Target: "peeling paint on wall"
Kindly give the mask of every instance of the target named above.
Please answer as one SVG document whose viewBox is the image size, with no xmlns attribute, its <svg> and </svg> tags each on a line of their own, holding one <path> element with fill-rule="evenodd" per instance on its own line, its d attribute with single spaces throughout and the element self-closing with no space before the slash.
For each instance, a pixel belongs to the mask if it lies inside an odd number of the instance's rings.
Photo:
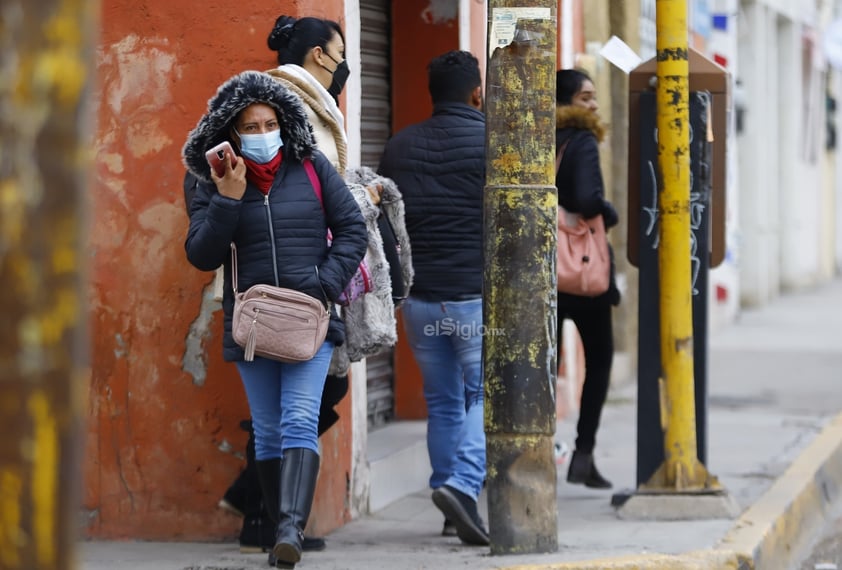
<svg viewBox="0 0 842 570">
<path fill-rule="evenodd" d="M 191 323 L 188 335 L 185 339 L 185 348 L 182 363 L 182 369 L 192 376 L 194 385 L 203 386 L 206 380 L 207 370 L 206 342 L 211 336 L 210 325 L 212 321 L 214 311 L 221 309 L 221 303 L 214 300 L 213 289 L 213 281 L 204 288 L 202 296 L 202 302 L 196 319 Z"/>
<path fill-rule="evenodd" d="M 127 129 L 127 148 L 135 158 L 142 158 L 148 155 L 156 153 L 168 146 L 173 142 L 161 127 L 159 119 L 155 118 L 144 122 L 132 125 Z"/>
<path fill-rule="evenodd" d="M 421 20 L 427 24 L 432 24 L 439 25 L 452 23 L 458 18 L 458 7 L 459 3 L 453 0 L 430 0 L 429 4 L 421 13 Z"/>
<path fill-rule="evenodd" d="M 171 278 L 171 276 L 161 277 L 168 268 L 159 261 L 172 253 L 175 245 L 181 254 L 181 242 L 174 244 L 174 236 L 181 236 L 184 232 L 185 217 L 182 205 L 161 201 L 150 204 L 137 214 L 137 222 L 143 231 L 141 235 L 131 236 L 130 240 L 137 239 L 142 239 L 143 246 L 137 248 L 136 255 L 132 256 L 130 261 L 134 268 L 133 274 L 141 276 L 144 282 L 158 283 L 162 279 Z"/>
<path fill-rule="evenodd" d="M 124 106 L 133 112 L 163 110 L 167 109 L 173 104 L 170 88 L 174 79 L 179 79 L 181 75 L 176 65 L 176 55 L 167 51 L 172 49 L 167 38 L 140 38 L 136 35 L 129 35 L 122 40 L 109 46 L 105 52 L 98 55 L 99 66 L 108 68 L 116 71 L 117 77 L 108 78 L 109 88 L 104 95 L 113 113 L 117 116 L 122 115 Z"/>
</svg>

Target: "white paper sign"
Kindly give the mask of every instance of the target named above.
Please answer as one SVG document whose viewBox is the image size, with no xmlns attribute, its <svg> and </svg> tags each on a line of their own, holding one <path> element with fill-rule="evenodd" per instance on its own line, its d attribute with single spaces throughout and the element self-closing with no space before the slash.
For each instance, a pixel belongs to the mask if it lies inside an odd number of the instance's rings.
<svg viewBox="0 0 842 570">
<path fill-rule="evenodd" d="M 504 47 L 508 45 L 513 41 L 518 20 L 545 20 L 551 17 L 551 8 L 536 8 L 516 7 L 514 8 L 494 8 L 492 14 L 492 18 L 489 42 L 489 54 L 492 54 L 496 48 Z"/>
<path fill-rule="evenodd" d="M 635 68 L 642 63 L 642 59 L 624 42 L 618 36 L 612 36 L 601 49 L 599 53 L 610 62 L 628 74 Z"/>
</svg>

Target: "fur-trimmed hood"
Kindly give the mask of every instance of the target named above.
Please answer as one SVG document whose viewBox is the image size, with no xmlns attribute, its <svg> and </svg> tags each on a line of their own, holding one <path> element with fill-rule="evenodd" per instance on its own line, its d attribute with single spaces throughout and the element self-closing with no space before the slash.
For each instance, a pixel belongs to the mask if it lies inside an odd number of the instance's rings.
<svg viewBox="0 0 842 570">
<path fill-rule="evenodd" d="M 561 129 L 570 128 L 586 130 L 593 132 L 596 137 L 598 142 L 602 142 L 605 136 L 605 125 L 601 123 L 597 114 L 582 107 L 571 105 L 556 105 L 556 128 Z"/>
<path fill-rule="evenodd" d="M 220 86 L 214 96 L 209 100 L 207 111 L 201 118 L 195 128 L 189 133 L 182 151 L 183 162 L 189 171 L 202 180 L 210 181 L 210 167 L 205 158 L 206 151 L 224 140 L 228 140 L 230 127 L 238 113 L 251 104 L 257 102 L 269 104 L 279 112 L 280 129 L 284 155 L 298 162 L 313 154 L 315 145 L 310 125 L 300 99 L 288 89 L 266 73 L 255 71 L 245 71 L 232 77 Z"/>
</svg>

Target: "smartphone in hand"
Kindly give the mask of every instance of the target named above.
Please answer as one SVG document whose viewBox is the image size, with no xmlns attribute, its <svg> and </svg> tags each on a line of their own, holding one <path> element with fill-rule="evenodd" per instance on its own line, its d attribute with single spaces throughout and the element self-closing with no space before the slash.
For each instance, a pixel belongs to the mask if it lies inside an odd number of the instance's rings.
<svg viewBox="0 0 842 570">
<path fill-rule="evenodd" d="M 223 176 L 225 172 L 224 158 L 227 153 L 231 158 L 232 167 L 236 165 L 237 161 L 236 156 L 231 145 L 228 141 L 224 141 L 209 150 L 205 153 L 206 158 L 209 164 L 214 170 L 218 176 Z"/>
</svg>

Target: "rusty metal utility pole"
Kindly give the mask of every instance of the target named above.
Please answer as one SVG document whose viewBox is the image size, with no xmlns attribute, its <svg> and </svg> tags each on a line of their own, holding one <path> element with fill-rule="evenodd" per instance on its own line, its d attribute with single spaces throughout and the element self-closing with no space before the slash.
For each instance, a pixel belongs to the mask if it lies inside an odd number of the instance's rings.
<svg viewBox="0 0 842 570">
<path fill-rule="evenodd" d="M 558 549 L 556 475 L 553 447 L 556 418 L 556 275 L 557 192 L 554 183 L 555 138 L 556 0 L 522 0 L 513 9 L 509 0 L 489 1 L 489 46 L 486 89 L 487 129 L 487 177 L 484 207 L 485 246 L 484 289 L 484 319 L 487 330 L 484 337 L 485 417 L 487 444 L 489 527 L 492 554 L 552 552 Z"/>
<path fill-rule="evenodd" d="M 0 439 L 0 567 L 9 570 L 73 569 L 80 485 L 81 418 L 86 396 L 88 363 L 83 285 L 83 202 L 90 149 L 88 111 L 93 72 L 95 0 L 4 0 L 0 40 L 0 179 L 0 282 L 5 287 L 0 299 Z"/>
</svg>

